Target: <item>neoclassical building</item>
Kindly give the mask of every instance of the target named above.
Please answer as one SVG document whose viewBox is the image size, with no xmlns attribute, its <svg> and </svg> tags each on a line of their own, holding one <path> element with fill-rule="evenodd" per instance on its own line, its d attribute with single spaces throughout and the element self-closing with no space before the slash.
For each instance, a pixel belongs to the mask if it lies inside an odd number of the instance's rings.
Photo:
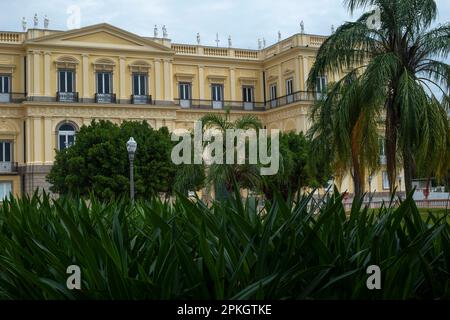
<svg viewBox="0 0 450 320">
<path fill-rule="evenodd" d="M 38 187 L 49 188 L 45 178 L 53 163 L 56 151 L 72 145 L 78 128 L 94 119 L 106 119 L 118 123 L 125 120 L 147 120 L 155 129 L 165 125 L 170 130 L 177 128 L 192 128 L 195 121 L 206 113 L 223 113 L 225 108 L 231 108 L 231 118 L 251 113 L 258 116 L 266 128 L 300 132 L 309 129 L 308 110 L 317 95 L 315 92 L 307 92 L 305 83 L 317 51 L 326 37 L 300 33 L 260 50 L 254 50 L 173 43 L 167 38 L 142 37 L 107 24 L 100 24 L 73 30 L 65 31 L 30 29 L 25 32 L 0 32 L 0 198 L 11 193 L 15 195 L 32 192 Z M 371 180 L 371 190 L 386 191 L 388 187 L 386 173 L 381 172 Z M 317 80 L 317 91 L 321 91 L 326 84 L 337 79 L 337 75 L 325 75 Z M 341 182 L 341 190 L 352 190 L 351 180 L 347 177 Z"/>
</svg>

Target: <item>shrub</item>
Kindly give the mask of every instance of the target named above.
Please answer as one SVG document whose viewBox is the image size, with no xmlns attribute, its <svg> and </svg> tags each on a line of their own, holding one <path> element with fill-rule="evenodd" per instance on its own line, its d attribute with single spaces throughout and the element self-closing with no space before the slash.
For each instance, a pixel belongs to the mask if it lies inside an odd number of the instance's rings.
<svg viewBox="0 0 450 320">
<path fill-rule="evenodd" d="M 209 208 L 199 200 L 192 201 L 180 194 L 172 204 L 156 199 L 137 202 L 133 205 L 120 199 L 102 203 L 92 198 L 89 202 L 65 198 L 51 200 L 48 196 L 6 200 L 0 208 L 0 297 L 4 299 L 268 299 L 373 299 L 450 298 L 450 254 L 449 227 L 445 216 L 439 217 L 431 214 L 423 220 L 410 196 L 397 208 L 384 207 L 373 212 L 355 202 L 349 216 L 344 210 L 341 197 L 336 194 L 319 205 L 310 197 L 303 197 L 290 204 L 276 194 L 274 200 L 261 211 L 249 200 L 231 197 L 226 202 L 216 203 Z M 66 267 L 74 264 L 81 267 L 82 290 L 69 291 L 66 287 Z M 379 265 L 382 273 L 382 290 L 368 290 L 366 268 L 373 264 Z"/>
</svg>

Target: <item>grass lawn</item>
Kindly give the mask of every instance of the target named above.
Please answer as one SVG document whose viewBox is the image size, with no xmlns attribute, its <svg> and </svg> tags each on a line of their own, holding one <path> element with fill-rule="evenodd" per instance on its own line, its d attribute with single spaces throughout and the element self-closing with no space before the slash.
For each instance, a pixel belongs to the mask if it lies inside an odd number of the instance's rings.
<svg viewBox="0 0 450 320">
<path fill-rule="evenodd" d="M 425 219 L 427 218 L 429 213 L 431 213 L 436 216 L 440 217 L 446 214 L 447 214 L 447 222 L 450 223 L 450 209 L 446 209 L 428 208 L 419 208 L 419 211 L 423 218 Z"/>
</svg>

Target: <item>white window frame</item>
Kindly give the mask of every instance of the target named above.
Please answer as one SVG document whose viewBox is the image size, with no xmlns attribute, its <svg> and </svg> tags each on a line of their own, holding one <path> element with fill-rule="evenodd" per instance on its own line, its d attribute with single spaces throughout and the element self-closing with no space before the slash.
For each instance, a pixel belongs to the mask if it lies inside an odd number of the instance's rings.
<svg viewBox="0 0 450 320">
<path fill-rule="evenodd" d="M 293 94 L 293 78 L 288 78 L 290 79 L 286 79 L 286 95 L 288 96 Z"/>
<path fill-rule="evenodd" d="M 0 94 L 7 94 L 11 93 L 11 75 L 4 74 L 0 74 L 1 81 L 0 86 Z M 6 87 L 4 79 L 7 78 L 8 80 L 8 84 Z"/>
<path fill-rule="evenodd" d="M 390 188 L 388 175 L 387 171 L 382 171 L 382 186 L 383 190 L 389 190 Z"/>
<path fill-rule="evenodd" d="M 13 192 L 13 182 L 11 181 L 0 181 L 0 202 L 6 199 L 9 199 L 11 196 Z M 8 195 L 7 193 L 6 195 L 7 189 L 8 189 L 9 189 Z M 5 187 L 9 185 L 9 188 L 7 188 Z"/>
<path fill-rule="evenodd" d="M 148 95 L 148 75 L 144 73 L 133 73 L 132 78 L 132 85 L 133 95 L 141 96 L 145 96 Z M 138 80 L 138 92 L 136 95 L 135 80 L 134 82 L 136 76 Z M 146 92 L 141 92 L 141 82 L 143 78 L 144 84 L 144 91 Z"/>
<path fill-rule="evenodd" d="M 112 76 L 113 78 L 113 73 L 111 72 L 97 72 L 96 75 L 96 93 L 99 94 L 111 94 L 112 96 L 112 90 L 113 86 L 112 82 L 113 82 Z M 99 92 L 98 82 L 98 78 L 101 74 L 102 76 L 102 85 L 103 89 L 105 89 L 106 88 L 105 83 L 105 75 L 108 74 L 109 76 L 109 93 L 101 92 Z M 102 90 L 104 91 L 106 90 Z"/>
<path fill-rule="evenodd" d="M 270 83 L 269 90 L 269 97 L 270 99 L 268 100 L 273 100 L 277 99 L 277 84 L 275 83 L 271 84 Z"/>
<path fill-rule="evenodd" d="M 13 144 L 11 141 L 7 140 L 0 140 L 0 162 L 13 162 Z M 9 152 L 10 158 L 9 160 L 5 160 L 6 152 L 6 144 L 10 145 L 9 146 Z"/>
<path fill-rule="evenodd" d="M 179 99 L 182 100 L 191 100 L 191 83 L 187 82 L 180 82 L 178 83 L 179 95 Z"/>
<path fill-rule="evenodd" d="M 62 69 L 58 70 L 58 80 L 57 78 L 58 84 L 58 91 L 62 93 L 74 93 L 75 91 L 75 72 L 74 70 L 66 69 Z M 70 92 L 68 89 L 68 75 L 69 71 L 72 75 L 72 87 Z M 61 83 L 60 78 L 62 74 L 64 74 L 65 82 L 65 87 L 67 88 L 61 88 Z"/>
<path fill-rule="evenodd" d="M 277 98 L 277 83 L 273 83 L 269 85 L 269 93 L 270 107 L 276 107 L 278 103 Z"/>
<path fill-rule="evenodd" d="M 211 87 L 212 88 L 211 95 L 211 100 L 219 102 L 220 101 L 224 101 L 223 92 L 224 94 L 224 88 L 223 84 L 212 84 Z"/>
<path fill-rule="evenodd" d="M 58 135 L 57 133 L 58 139 L 58 150 L 60 150 L 60 151 L 67 148 L 71 146 L 70 144 L 69 146 L 69 136 L 73 136 L 74 144 L 75 142 L 76 130 L 73 124 L 69 123 L 65 123 L 60 126 L 61 127 L 64 125 L 69 125 L 74 129 L 72 130 L 62 130 L 58 129 Z M 64 136 L 65 144 L 64 148 L 61 148 L 61 141 L 60 137 L 63 136 Z"/>
<path fill-rule="evenodd" d="M 321 94 L 325 92 L 326 89 L 328 84 L 327 80 L 327 76 L 318 76 L 316 79 L 316 89 L 317 93 Z"/>
<path fill-rule="evenodd" d="M 242 98 L 243 102 L 249 103 L 253 103 L 254 101 L 254 87 L 252 86 L 243 86 L 242 89 Z"/>
</svg>

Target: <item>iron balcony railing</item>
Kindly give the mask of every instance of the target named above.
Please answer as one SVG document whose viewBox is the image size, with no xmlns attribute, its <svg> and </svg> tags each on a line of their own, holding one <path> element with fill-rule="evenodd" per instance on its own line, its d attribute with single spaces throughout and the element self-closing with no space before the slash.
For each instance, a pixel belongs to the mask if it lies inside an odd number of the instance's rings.
<svg viewBox="0 0 450 320">
<path fill-rule="evenodd" d="M 308 91 L 296 91 L 298 92 L 294 92 L 291 94 L 285 95 L 278 98 L 273 99 L 266 101 L 266 105 L 271 108 L 274 108 L 290 104 L 295 102 L 304 101 L 313 101 L 319 99 L 320 99 L 322 94 L 320 92 Z"/>
<path fill-rule="evenodd" d="M 182 108 L 215 109 L 225 109 L 228 107 L 233 110 L 248 110 L 263 111 L 267 109 L 280 107 L 282 106 L 301 101 L 314 101 L 322 97 L 322 93 L 310 91 L 297 91 L 297 92 L 264 102 L 254 102 L 232 101 L 217 101 L 201 99 L 175 99 L 176 103 Z"/>
<path fill-rule="evenodd" d="M 18 171 L 18 163 L 16 162 L 4 161 L 0 161 L 0 173 L 17 173 Z"/>
<path fill-rule="evenodd" d="M 57 102 L 67 102 L 71 103 L 78 102 L 79 100 L 79 96 L 78 92 L 57 92 L 56 98 Z"/>
<path fill-rule="evenodd" d="M 264 102 L 251 102 L 235 101 L 231 101 L 227 100 L 219 101 L 200 99 L 180 99 L 175 99 L 176 104 L 183 108 L 200 109 L 215 109 L 219 110 L 228 108 L 232 110 L 246 110 L 263 111 L 266 109 Z"/>
<path fill-rule="evenodd" d="M 131 103 L 134 104 L 154 104 L 153 100 L 151 95 L 131 95 Z"/>
<path fill-rule="evenodd" d="M 116 103 L 116 94 L 114 93 L 107 94 L 101 93 L 96 93 L 95 96 L 95 102 L 98 103 Z"/>
<path fill-rule="evenodd" d="M 12 93 L 0 93 L 0 103 L 20 103 L 27 100 L 27 96 L 26 93 L 14 93 L 10 92 Z"/>
</svg>

